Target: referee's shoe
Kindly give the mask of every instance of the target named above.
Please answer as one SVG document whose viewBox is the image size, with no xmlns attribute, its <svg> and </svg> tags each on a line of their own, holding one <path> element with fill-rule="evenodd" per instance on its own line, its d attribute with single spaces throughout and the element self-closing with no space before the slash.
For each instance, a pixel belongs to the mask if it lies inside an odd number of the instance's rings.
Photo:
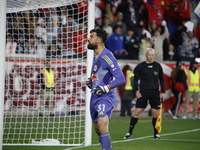
<svg viewBox="0 0 200 150">
<path fill-rule="evenodd" d="M 124 138 L 125 139 L 127 139 L 132 138 L 132 134 L 128 133 L 127 133 Z"/>
<path fill-rule="evenodd" d="M 160 135 L 156 134 L 154 135 L 154 139 L 160 139 Z"/>
</svg>

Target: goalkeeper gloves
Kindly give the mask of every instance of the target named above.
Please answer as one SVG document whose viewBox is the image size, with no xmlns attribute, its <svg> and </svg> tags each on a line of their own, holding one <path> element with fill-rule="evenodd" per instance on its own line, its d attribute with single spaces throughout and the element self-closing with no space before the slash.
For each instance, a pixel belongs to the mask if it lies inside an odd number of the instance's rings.
<svg viewBox="0 0 200 150">
<path fill-rule="evenodd" d="M 110 90 L 108 86 L 107 85 L 103 86 L 99 86 L 99 85 L 95 87 L 94 86 L 93 90 L 96 95 L 101 96 L 103 94 L 109 93 Z"/>
<path fill-rule="evenodd" d="M 88 88 L 92 89 L 92 82 L 91 78 L 88 78 L 87 82 L 86 80 L 86 86 L 87 84 Z"/>
</svg>

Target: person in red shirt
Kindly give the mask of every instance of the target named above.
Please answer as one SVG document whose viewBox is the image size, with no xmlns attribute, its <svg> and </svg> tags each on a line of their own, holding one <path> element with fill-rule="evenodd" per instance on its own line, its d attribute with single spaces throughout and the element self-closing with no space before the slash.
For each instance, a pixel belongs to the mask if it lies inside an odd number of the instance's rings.
<svg viewBox="0 0 200 150">
<path fill-rule="evenodd" d="M 184 21 L 189 21 L 190 19 L 190 4 L 189 0 L 180 0 L 178 1 L 177 2 L 177 7 L 175 9 L 179 14 L 179 20 Z"/>
<path fill-rule="evenodd" d="M 78 55 L 78 57 L 82 57 L 86 52 L 86 48 L 85 48 L 87 41 L 87 30 L 86 25 L 80 25 L 79 28 L 78 32 L 74 34 L 74 50 Z"/>
<path fill-rule="evenodd" d="M 157 25 L 161 25 L 162 23 L 164 12 L 164 11 L 161 6 L 161 4 L 159 0 L 155 0 L 151 3 L 153 4 L 151 5 L 146 1 L 148 0 L 143 0 L 144 3 L 148 11 L 148 23 L 151 24 L 152 22 L 156 22 Z"/>
</svg>

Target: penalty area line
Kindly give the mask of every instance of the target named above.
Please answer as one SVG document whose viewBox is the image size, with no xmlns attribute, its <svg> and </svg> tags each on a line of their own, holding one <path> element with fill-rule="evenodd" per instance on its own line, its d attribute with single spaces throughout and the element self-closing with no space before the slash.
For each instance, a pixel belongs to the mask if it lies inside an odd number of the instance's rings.
<svg viewBox="0 0 200 150">
<path fill-rule="evenodd" d="M 161 137 L 171 135 L 181 134 L 185 133 L 189 133 L 193 132 L 200 131 L 200 129 L 192 129 L 194 130 L 189 130 L 177 132 L 171 133 L 161 134 L 160 133 Z M 119 141 L 112 141 L 112 145 L 114 143 L 122 143 L 132 141 L 144 139 L 151 138 L 152 137 L 153 139 L 153 136 L 143 136 L 145 137 L 141 137 L 132 139 L 123 140 Z M 86 147 L 89 147 L 89 146 L 79 146 L 81 147 L 76 147 L 64 149 L 65 150 L 71 150 L 78 149 Z M 97 146 L 101 144 L 93 144 L 91 145 L 90 146 L 91 148 L 93 146 Z"/>
</svg>

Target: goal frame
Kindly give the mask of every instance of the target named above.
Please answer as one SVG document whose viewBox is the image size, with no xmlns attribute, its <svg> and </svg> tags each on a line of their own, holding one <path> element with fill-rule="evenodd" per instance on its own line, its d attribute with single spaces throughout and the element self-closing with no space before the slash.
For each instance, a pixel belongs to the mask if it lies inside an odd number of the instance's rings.
<svg viewBox="0 0 200 150">
<path fill-rule="evenodd" d="M 3 142 L 3 135 L 4 127 L 3 129 L 4 109 L 4 88 L 5 68 L 5 51 L 6 31 L 6 18 L 7 8 L 6 6 L 7 0 L 1 0 L 0 3 L 0 15 L 1 19 L 0 26 L 0 33 L 2 33 L 0 37 L 0 47 L 2 50 L 2 52 L 0 56 L 0 63 L 2 64 L 0 68 L 1 73 L 0 74 L 0 84 L 1 82 L 0 89 L 0 96 L 2 100 L 1 99 L 0 106 L 0 150 L 4 149 L 3 148 L 2 145 L 4 145 Z M 90 115 L 90 111 L 89 106 L 91 93 L 88 87 L 86 90 L 86 98 L 85 117 L 85 133 L 84 146 L 88 146 L 91 145 L 92 133 L 92 123 Z M 94 28 L 95 20 L 95 0 L 88 0 L 88 35 L 89 35 L 90 30 Z M 87 53 L 87 77 L 89 77 L 91 72 L 92 62 L 93 61 L 88 61 L 93 59 L 93 56 L 94 52 L 90 50 Z M 63 146 L 62 144 L 59 146 Z M 60 145 L 56 145 L 54 146 L 58 146 Z"/>
<path fill-rule="evenodd" d="M 0 41 L 0 48 L 2 51 L 0 52 L 2 52 L 0 56 L 0 65 L 1 63 L 0 72 L 0 100 L 1 98 L 0 105 L 0 150 L 4 149 L 3 148 L 2 146 L 3 140 L 3 128 L 4 106 L 4 84 L 5 68 L 5 48 L 6 32 L 6 0 L 2 0 L 1 2 L 0 0 L 0 16 L 1 20 L 0 23 L 0 34 L 1 32 Z"/>
</svg>

